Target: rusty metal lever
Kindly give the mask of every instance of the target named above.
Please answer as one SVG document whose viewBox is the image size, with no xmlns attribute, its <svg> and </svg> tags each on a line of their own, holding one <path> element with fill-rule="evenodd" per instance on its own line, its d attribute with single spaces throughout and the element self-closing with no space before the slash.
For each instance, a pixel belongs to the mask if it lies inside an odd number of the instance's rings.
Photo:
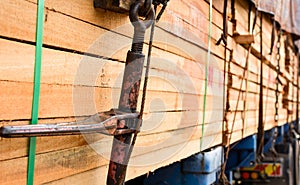
<svg viewBox="0 0 300 185">
<path fill-rule="evenodd" d="M 145 33 L 146 29 L 150 27 L 154 22 L 155 17 L 155 13 L 151 5 L 153 0 L 148 0 L 149 5 L 145 6 L 142 1 L 138 1 L 131 6 L 129 16 L 131 22 L 134 28 L 134 32 L 132 46 L 130 51 L 128 51 L 126 61 L 121 92 L 119 103 L 119 109 L 125 112 L 129 112 L 134 113 L 137 108 L 137 103 L 138 99 L 145 56 L 142 52 L 143 52 L 143 48 Z M 132 150 L 132 138 L 133 134 L 125 134 L 123 135 L 119 135 L 114 137 L 110 161 L 108 172 L 107 181 L 107 185 L 123 185 L 125 179 L 127 167 Z M 145 7 L 150 7 L 150 9 L 143 12 L 150 12 L 147 16 L 142 19 L 138 12 Z M 132 122 L 129 119 L 128 122 Z"/>
<path fill-rule="evenodd" d="M 108 111 L 95 114 L 81 121 L 73 122 L 62 123 L 52 124 L 24 125 L 16 126 L 5 126 L 0 128 L 0 136 L 9 138 L 16 137 L 21 137 L 44 136 L 52 136 L 71 135 L 95 133 L 100 133 L 108 135 L 120 135 L 135 132 L 138 126 L 138 122 L 139 113 L 126 113 L 118 110 L 112 109 Z M 126 125 L 128 119 L 132 120 L 130 125 Z M 122 129 L 117 129 L 121 125 Z"/>
</svg>

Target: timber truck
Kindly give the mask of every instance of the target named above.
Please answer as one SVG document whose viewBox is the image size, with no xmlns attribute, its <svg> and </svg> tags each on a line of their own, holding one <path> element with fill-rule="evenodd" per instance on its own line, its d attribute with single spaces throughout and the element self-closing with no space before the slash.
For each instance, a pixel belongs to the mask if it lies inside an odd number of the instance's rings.
<svg viewBox="0 0 300 185">
<path fill-rule="evenodd" d="M 46 184 L 169 185 L 197 185 L 227 184 L 258 185 L 262 184 L 291 185 L 300 185 L 300 124 L 299 120 L 300 0 L 100 0 L 2 0 L 0 4 L 0 97 L 1 101 L 0 116 L 0 184 Z"/>
</svg>

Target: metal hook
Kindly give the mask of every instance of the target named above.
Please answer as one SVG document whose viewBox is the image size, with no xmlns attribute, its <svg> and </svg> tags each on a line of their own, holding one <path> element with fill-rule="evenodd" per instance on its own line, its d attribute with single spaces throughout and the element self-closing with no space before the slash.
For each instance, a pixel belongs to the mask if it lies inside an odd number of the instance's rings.
<svg viewBox="0 0 300 185">
<path fill-rule="evenodd" d="M 139 15 L 145 17 L 148 15 L 151 10 L 152 2 L 154 1 L 150 0 L 141 0 L 139 1 L 141 8 L 139 10 Z"/>
<path fill-rule="evenodd" d="M 133 4 L 131 9 L 130 10 L 129 17 L 132 24 L 135 28 L 136 29 L 141 29 L 141 31 L 144 31 L 151 26 L 155 17 L 155 14 L 153 9 L 150 5 L 150 9 L 148 15 L 147 15 L 145 20 L 141 20 L 139 17 L 139 11 L 142 7 L 140 2 L 135 2 L 137 3 Z"/>
</svg>

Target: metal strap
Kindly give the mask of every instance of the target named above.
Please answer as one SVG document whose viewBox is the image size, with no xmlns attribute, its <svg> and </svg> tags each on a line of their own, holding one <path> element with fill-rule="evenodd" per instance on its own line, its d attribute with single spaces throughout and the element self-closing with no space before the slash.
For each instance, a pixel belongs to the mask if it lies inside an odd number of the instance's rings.
<svg viewBox="0 0 300 185">
<path fill-rule="evenodd" d="M 36 43 L 35 58 L 34 79 L 34 89 L 33 93 L 32 110 L 32 116 L 31 114 L 32 119 L 31 124 L 38 124 L 39 101 L 40 95 L 40 84 L 41 72 L 42 52 L 43 34 L 44 12 L 44 0 L 38 0 L 37 18 L 36 25 Z M 35 136 L 30 138 L 29 150 L 28 163 L 27 184 L 29 185 L 33 185 L 34 181 L 34 168 L 35 162 L 36 144 L 36 140 Z"/>
<path fill-rule="evenodd" d="M 205 84 L 204 95 L 203 112 L 202 122 L 202 126 L 201 133 L 202 131 L 200 142 L 200 152 L 202 149 L 203 141 L 205 124 L 206 112 L 207 93 L 208 80 L 209 72 L 209 70 L 208 69 L 210 61 L 211 47 L 211 43 L 212 25 L 212 0 L 210 0 L 209 5 L 209 25 L 208 42 L 208 50 L 206 59 L 205 74 Z"/>
</svg>

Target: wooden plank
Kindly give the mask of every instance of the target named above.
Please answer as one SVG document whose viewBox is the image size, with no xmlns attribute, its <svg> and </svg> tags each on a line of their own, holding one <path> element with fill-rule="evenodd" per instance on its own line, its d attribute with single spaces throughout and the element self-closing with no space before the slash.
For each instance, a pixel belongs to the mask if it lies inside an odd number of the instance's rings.
<svg viewBox="0 0 300 185">
<path fill-rule="evenodd" d="M 209 69 L 207 103 L 204 137 L 202 135 L 203 97 L 204 93 L 206 52 L 208 33 L 208 2 L 194 0 L 190 2 L 180 0 L 171 3 L 157 26 L 153 51 L 154 58 L 151 66 L 144 124 L 137 143 L 138 149 L 133 153 L 132 164 L 128 172 L 128 179 L 182 159 L 202 150 L 216 145 L 221 144 L 223 123 L 223 86 L 228 82 L 232 83 L 226 91 L 230 108 L 226 115 L 228 132 L 233 126 L 233 115 L 237 113 L 231 143 L 257 132 L 260 62 L 255 53 L 249 54 L 248 85 L 244 82 L 242 89 L 239 88 L 247 51 L 232 40 L 232 24 L 229 23 L 228 51 L 233 51 L 229 74 L 232 79 L 223 81 L 224 45 L 218 46 L 214 44 L 222 32 L 222 1 L 214 1 L 211 58 Z M 87 115 L 115 107 L 119 92 L 126 53 L 130 46 L 132 34 L 132 28 L 126 15 L 102 10 L 95 10 L 92 5 L 92 1 L 73 0 L 67 3 L 57 0 L 45 1 L 46 9 L 42 87 L 40 122 L 49 123 L 74 120 L 73 99 L 76 95 L 73 90 L 78 87 L 82 90 L 92 87 L 95 91 L 96 111 L 89 105 L 90 93 L 79 99 L 80 115 Z M 0 2 L 4 11 L 0 11 L 0 57 L 2 62 L 0 66 L 0 97 L 4 111 L 0 115 L 0 125 L 28 124 L 30 117 L 34 53 L 36 0 L 11 0 Z M 86 136 L 49 137 L 38 138 L 36 183 L 63 184 L 105 184 L 108 160 L 100 156 L 86 144 L 100 141 L 93 146 L 104 146 L 100 151 L 109 156 L 111 139 L 99 135 L 90 137 Z M 264 64 L 264 117 L 266 130 L 294 119 L 292 112 L 295 112 L 295 100 L 292 73 L 285 69 L 283 57 L 281 61 L 282 73 L 280 77 L 284 85 L 289 85 L 291 90 L 285 96 L 279 95 L 280 117 L 278 124 L 274 120 L 275 87 L 276 89 L 275 55 L 269 56 L 271 21 L 264 15 L 263 45 L 264 49 L 263 54 L 267 59 Z M 0 168 L 4 173 L 0 175 L 0 184 L 25 184 L 27 159 L 27 139 L 8 139 L 0 138 Z M 76 72 L 84 58 L 88 58 L 96 64 L 89 67 L 102 70 L 92 76 L 84 76 L 78 81 Z M 247 31 L 247 10 L 244 2 L 237 2 L 238 30 Z M 84 52 L 103 56 L 107 59 L 84 56 Z M 256 34 L 254 48 L 259 52 L 259 36 Z M 150 165 L 135 166 L 134 162 L 150 162 Z M 155 156 L 166 156 L 167 160 L 157 161 Z M 242 96 L 236 110 L 237 96 L 240 91 Z M 288 102 L 287 107 L 283 108 L 283 98 Z M 203 138 L 203 148 L 200 149 L 200 138 Z M 285 52 L 283 46 L 280 51 L 283 56 Z M 143 49 L 146 54 L 147 43 Z M 280 84 L 280 93 L 284 90 Z M 287 108 L 292 111 L 288 115 Z M 294 64 L 290 69 L 297 68 Z M 258 33 L 257 26 L 254 33 Z M 282 46 L 285 38 L 283 35 Z"/>
<path fill-rule="evenodd" d="M 233 37 L 236 43 L 241 44 L 250 44 L 254 43 L 254 35 L 249 35 L 251 34 L 245 35 L 246 34 L 241 35 L 239 34 L 235 34 Z"/>
<path fill-rule="evenodd" d="M 74 19 L 73 14 L 72 17 L 49 8 L 47 12 L 47 19 L 45 22 L 44 43 L 48 45 L 65 48 L 81 52 L 87 52 L 103 56 L 107 56 L 107 54 L 117 46 L 119 46 L 126 42 L 127 46 L 131 43 L 130 37 L 132 36 L 132 29 L 124 29 L 124 27 L 120 27 L 115 30 L 113 35 L 112 32 L 108 32 L 108 31 L 82 21 L 80 19 Z M 17 19 L 13 17 L 5 15 L 9 12 L 4 11 L 2 17 L 6 17 L 5 21 L 1 19 L 2 25 L 0 26 L 7 29 L 0 30 L 3 36 L 25 40 L 34 41 L 34 37 L 35 31 L 34 27 L 35 23 L 34 15 L 27 18 L 29 12 L 34 12 L 36 5 L 25 1 L 17 2 L 11 1 L 8 3 L 2 1 L 2 6 L 9 10 L 12 14 L 19 15 Z M 89 49 L 89 47 L 98 39 L 100 46 L 105 46 L 105 51 Z M 213 46 L 213 51 L 218 52 L 221 57 L 223 52 L 220 48 Z M 119 56 L 126 56 L 124 52 L 123 55 L 113 57 L 116 59 L 125 60 Z M 101 27 L 107 27 L 107 21 L 103 21 Z M 88 6 L 88 4 L 84 4 L 84 9 L 89 7 L 88 11 L 93 8 Z M 20 22 L 26 21 L 31 27 L 26 26 Z M 15 6 L 21 6 L 25 8 L 15 10 Z M 106 36 L 105 42 L 100 40 L 102 36 Z M 132 27 L 127 19 L 127 27 L 133 28 Z M 76 13 L 79 9 L 70 9 Z M 68 28 L 64 27 L 64 23 L 68 23 Z M 77 1 L 75 2 L 75 7 L 79 6 Z M 92 20 L 96 19 L 94 14 L 91 18 Z M 107 39 L 111 40 L 110 44 L 107 44 Z M 183 29 L 185 25 L 178 25 Z M 122 26 L 124 22 L 123 22 L 117 26 Z M 90 14 L 84 15 L 85 16 L 91 16 Z M 156 33 L 156 35 L 161 35 L 160 33 Z M 12 26 L 11 23 L 17 24 Z M 22 31 L 26 28 L 26 32 Z M 66 38 L 74 38 L 72 39 L 64 39 Z M 83 12 L 81 7 L 80 12 Z M 97 11 L 93 9 L 92 12 Z M 90 4 L 93 1 L 89 1 Z M 116 29 L 116 26 L 112 27 Z M 203 43 L 206 43 L 205 39 Z M 103 14 L 104 12 L 99 12 Z"/>
<path fill-rule="evenodd" d="M 203 113 L 196 111 L 192 111 L 188 112 L 159 112 L 149 113 L 145 114 L 145 118 L 143 124 L 140 135 L 146 135 L 165 132 L 173 130 L 180 129 L 197 125 L 202 123 L 202 119 Z M 87 141 L 87 137 L 77 136 L 64 136 L 60 137 L 37 137 L 37 154 L 41 154 L 45 153 L 52 152 L 85 145 Z M 0 155 L 0 161 L 22 157 L 27 156 L 27 148 L 28 140 L 25 138 L 12 139 L 2 138 L 0 142 L 1 144 L 0 153 L 4 155 Z M 211 125 L 216 124 L 221 122 L 223 118 L 223 114 L 222 111 L 212 110 L 214 111 L 206 111 L 206 117 L 205 122 L 208 127 Z M 44 119 L 39 122 L 42 123 L 53 123 L 65 121 L 71 121 L 75 119 L 60 119 Z M 19 125 L 28 124 L 28 122 L 22 121 L 17 122 L 9 123 L 1 123 L 5 125 L 10 124 Z M 88 141 L 92 142 L 96 139 L 92 137 L 88 137 Z M 103 136 L 100 135 L 97 139 L 101 139 Z M 62 139 L 65 142 L 61 143 Z M 172 123 L 171 125 L 168 123 Z"/>
<path fill-rule="evenodd" d="M 104 111 L 116 106 L 117 100 L 112 97 L 114 95 L 119 95 L 119 89 L 86 87 L 76 87 L 76 91 L 74 95 L 74 88 L 71 86 L 64 86 L 41 84 L 40 114 L 40 118 L 55 117 L 62 117 L 85 116 L 94 114 L 98 112 Z M 0 81 L 0 86 L 2 90 L 0 93 L 1 102 L 3 102 L 2 108 L 7 111 L 2 113 L 0 119 L 3 120 L 7 120 L 30 119 L 31 112 L 32 84 L 28 83 Z M 149 91 L 147 103 L 155 99 L 157 104 L 154 109 L 157 111 L 192 110 L 190 109 L 201 110 L 202 106 L 200 103 L 203 102 L 203 96 L 184 94 L 181 92 L 173 92 Z M 222 96 L 217 96 L 213 94 L 207 96 L 208 110 L 213 109 L 219 110 L 223 108 L 219 105 L 216 107 L 216 101 L 222 100 Z M 84 93 L 90 93 L 91 96 L 82 97 Z M 150 111 L 147 107 L 146 112 Z M 80 96 L 80 98 L 76 98 L 76 96 Z M 198 100 L 199 104 L 195 104 Z M 13 102 L 14 106 L 10 106 Z M 76 112 L 74 114 L 74 107 Z"/>
<path fill-rule="evenodd" d="M 93 150 L 88 145 L 61 151 L 42 154 L 36 156 L 36 171 L 35 175 L 36 183 L 38 184 L 62 178 L 68 176 L 86 171 L 86 170 L 105 165 L 109 162 Z M 140 136 L 137 142 L 136 148 L 133 154 L 133 157 L 139 155 L 146 154 L 151 155 L 151 151 L 162 151 L 163 148 L 168 149 L 167 152 L 171 152 L 168 147 L 176 146 L 174 151 L 180 151 L 187 144 L 189 140 L 193 140 L 198 139 L 201 135 L 201 126 L 193 127 L 151 135 Z M 5 171 L 5 172 L 0 175 L 7 178 L 1 178 L 1 181 L 5 179 L 4 182 L 17 183 L 22 183 L 26 178 L 26 164 L 27 160 L 25 157 L 19 158 L 5 161 L 1 163 L 0 168 Z M 216 138 L 216 134 L 220 133 L 222 129 L 220 124 L 218 129 L 214 128 L 209 131 L 205 132 L 205 135 L 213 137 L 213 140 L 209 139 L 203 139 L 208 144 L 219 144 L 214 140 L 220 141 Z M 108 141 L 112 139 L 106 140 L 99 140 L 96 147 L 102 146 L 101 151 L 108 151 L 111 147 Z M 144 146 L 142 150 L 138 150 L 140 146 Z M 144 149 L 146 145 L 151 147 Z M 16 166 L 11 164 L 20 164 Z M 199 147 L 199 140 L 197 141 Z M 203 148 L 207 148 L 207 144 L 206 146 Z M 144 160 L 148 158 L 143 158 Z M 153 158 L 149 160 L 154 160 Z"/>
<path fill-rule="evenodd" d="M 145 174 L 145 172 L 148 172 L 158 168 L 162 166 L 165 166 L 171 163 L 178 158 L 185 158 L 192 154 L 196 152 L 198 147 L 199 147 L 199 140 L 193 140 L 190 142 L 186 144 L 184 148 L 173 155 L 167 160 L 161 161 L 160 164 L 156 164 L 145 166 L 129 166 L 129 169 L 126 177 L 127 179 L 128 180 L 133 178 L 136 174 L 141 175 Z M 100 167 L 80 174 L 77 174 L 73 176 L 48 183 L 46 183 L 50 185 L 61 184 L 70 183 L 75 184 L 82 179 L 84 183 L 89 184 L 105 184 L 106 174 L 107 168 L 105 165 L 104 167 Z M 209 146 L 212 147 L 216 145 L 216 143 L 219 143 L 221 139 L 221 136 L 212 136 L 211 139 L 215 142 L 211 142 Z M 159 155 L 165 151 L 165 150 L 161 151 L 156 151 L 155 155 Z M 204 146 L 207 146 L 207 145 L 204 140 Z M 137 159 L 133 157 L 132 160 L 133 160 Z M 145 157 L 143 156 L 143 158 L 147 158 Z M 173 146 L 176 147 L 178 146 Z"/>
<path fill-rule="evenodd" d="M 89 76 L 85 75 L 84 77 L 86 82 L 92 81 L 95 77 L 95 82 L 94 86 L 107 87 L 121 87 L 121 77 L 124 67 L 124 63 L 91 57 L 83 55 L 75 54 L 44 48 L 43 53 L 44 53 L 42 69 L 43 71 L 41 82 L 49 84 L 76 84 L 76 81 L 80 72 L 87 72 L 94 75 Z M 182 80 L 179 80 L 174 76 L 183 75 L 187 76 L 183 79 L 189 79 L 197 84 L 202 83 L 198 80 L 205 80 L 205 68 L 204 61 L 195 62 L 170 53 L 154 49 L 153 53 L 155 57 L 153 59 L 150 72 L 150 76 L 165 77 L 173 83 L 183 84 L 179 85 L 182 86 L 187 83 L 182 83 Z M 4 75 L 0 77 L 2 80 L 32 82 L 33 76 L 34 47 L 30 45 L 0 39 L 0 44 L 4 46 L 1 50 L 0 55 L 3 60 L 0 70 Z M 223 61 L 213 57 L 210 69 L 213 72 L 210 81 L 220 83 L 221 82 L 223 67 L 219 64 Z M 158 56 L 163 56 L 169 59 L 163 62 L 158 62 L 162 58 Z M 201 86 L 195 86 L 198 92 Z M 11 53 L 21 53 L 17 55 L 11 55 Z M 151 86 L 148 88 L 158 89 Z M 84 67 L 84 70 L 79 69 Z M 186 88 L 187 93 L 189 88 Z"/>
</svg>

